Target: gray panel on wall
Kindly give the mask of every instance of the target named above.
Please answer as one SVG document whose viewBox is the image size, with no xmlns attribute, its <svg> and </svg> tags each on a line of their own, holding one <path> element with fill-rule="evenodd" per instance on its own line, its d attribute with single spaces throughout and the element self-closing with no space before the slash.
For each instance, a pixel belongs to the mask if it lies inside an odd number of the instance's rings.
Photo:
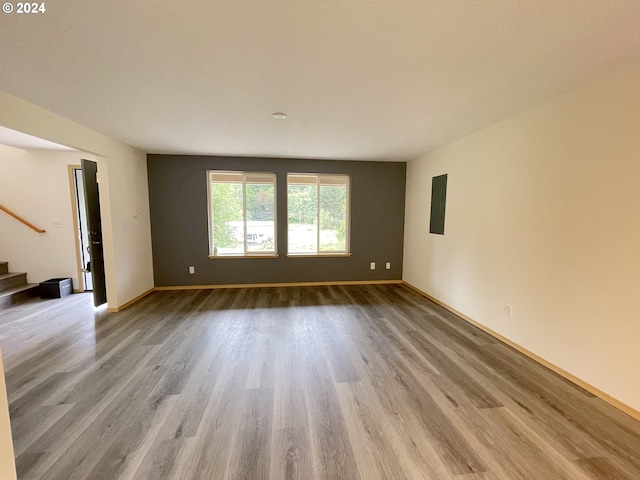
<svg viewBox="0 0 640 480">
<path fill-rule="evenodd" d="M 432 188 L 430 214 L 430 233 L 439 234 L 444 235 L 444 228 L 446 204 L 447 180 L 447 174 L 432 177 Z"/>
<path fill-rule="evenodd" d="M 394 162 L 363 162 L 319 160 L 169 155 L 152 154 L 147 156 L 155 286 L 338 281 L 399 280 L 402 275 L 406 163 Z M 207 171 L 212 169 L 271 172 L 277 173 L 277 212 L 278 258 L 235 258 L 209 259 L 207 196 Z M 351 227 L 350 248 L 352 255 L 348 257 L 287 257 L 286 175 L 290 172 L 333 173 L 351 175 Z M 377 270 L 370 270 L 369 262 L 376 262 Z M 195 266 L 195 274 L 189 274 L 188 266 Z M 385 270 L 385 262 L 391 262 L 391 270 Z"/>
</svg>

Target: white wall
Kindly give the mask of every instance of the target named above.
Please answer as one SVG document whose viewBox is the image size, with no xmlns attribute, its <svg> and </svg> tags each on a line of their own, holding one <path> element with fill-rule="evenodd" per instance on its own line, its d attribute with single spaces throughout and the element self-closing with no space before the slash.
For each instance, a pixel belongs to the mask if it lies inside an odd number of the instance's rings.
<svg viewBox="0 0 640 480">
<path fill-rule="evenodd" d="M 637 302 L 640 275 L 640 64 L 469 136 L 409 163 L 406 208 L 404 280 L 457 310 L 633 408 L 640 411 L 640 383 L 638 379 L 640 325 Z M 445 236 L 428 234 L 431 176 L 448 173 Z M 513 318 L 504 317 L 504 304 L 513 305 Z"/>
<path fill-rule="evenodd" d="M 120 142 L 61 117 L 0 90 L 0 125 L 98 156 L 98 167 L 100 183 L 101 212 L 103 223 L 103 236 L 108 303 L 109 308 L 117 308 L 153 287 L 153 275 L 146 166 L 146 154 Z M 134 209 L 138 215 L 134 217 Z"/>
<path fill-rule="evenodd" d="M 10 261 L 10 271 L 27 272 L 29 283 L 38 283 L 49 278 L 60 277 L 72 277 L 75 290 L 79 288 L 78 269 L 76 256 L 75 235 L 69 178 L 68 165 L 79 165 L 82 158 L 96 160 L 95 156 L 74 151 L 28 151 L 0 145 L 0 203 L 47 232 L 43 234 L 37 233 L 3 212 L 0 212 L 0 260 Z M 52 223 L 54 219 L 62 222 L 62 228 L 53 228 Z"/>
</svg>

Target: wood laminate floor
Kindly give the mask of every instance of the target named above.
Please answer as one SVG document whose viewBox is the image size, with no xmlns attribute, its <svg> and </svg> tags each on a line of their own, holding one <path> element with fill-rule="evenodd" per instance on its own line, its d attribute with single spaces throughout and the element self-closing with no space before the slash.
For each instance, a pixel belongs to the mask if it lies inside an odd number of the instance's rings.
<svg viewBox="0 0 640 480">
<path fill-rule="evenodd" d="M 19 479 L 71 480 L 75 479 L 350 480 L 402 479 L 517 480 L 632 480 L 640 478 L 640 424 L 401 285 L 361 286 L 203 290 L 154 293 L 123 312 L 112 315 L 92 308 L 89 295 L 74 295 L 61 300 L 29 302 L 0 312 L 0 340 L 3 351 Z"/>
</svg>

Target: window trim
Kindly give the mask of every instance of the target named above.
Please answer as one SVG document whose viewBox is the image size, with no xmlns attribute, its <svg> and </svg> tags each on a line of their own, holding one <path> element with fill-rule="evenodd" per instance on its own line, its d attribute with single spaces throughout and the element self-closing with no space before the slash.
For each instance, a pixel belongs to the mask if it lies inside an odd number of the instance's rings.
<svg viewBox="0 0 640 480">
<path fill-rule="evenodd" d="M 250 258 L 252 259 L 277 258 L 280 256 L 276 253 L 260 254 L 256 255 L 253 253 L 248 255 L 244 255 L 233 253 L 235 254 L 217 255 L 208 255 L 208 258 L 213 260 L 224 259 Z"/>
<path fill-rule="evenodd" d="M 289 253 L 285 255 L 289 258 L 313 258 L 334 257 L 349 257 L 353 254 L 348 252 L 347 253 L 337 252 L 323 252 L 318 254 L 310 253 Z"/>
<path fill-rule="evenodd" d="M 301 172 L 287 172 L 286 183 L 287 189 L 286 193 L 287 209 L 287 257 L 347 257 L 352 255 L 350 246 L 351 234 L 350 236 L 351 226 L 351 176 L 347 174 L 323 173 Z M 288 215 L 289 199 L 289 176 L 296 176 L 315 177 L 316 193 L 317 197 L 316 202 L 317 207 L 316 218 L 317 225 L 316 240 L 317 247 L 316 252 L 289 252 L 289 219 Z M 346 224 L 345 237 L 345 250 L 334 251 L 320 250 L 320 193 L 321 179 L 324 177 L 341 177 L 346 179 L 345 183 L 347 190 L 345 220 Z"/>
<path fill-rule="evenodd" d="M 277 222 L 278 211 L 277 206 L 277 174 L 273 172 L 239 171 L 211 169 L 207 169 L 206 173 L 207 189 L 208 232 L 208 240 L 209 246 L 208 259 L 238 258 L 277 258 L 278 254 L 277 233 L 278 235 Z M 212 207 L 212 177 L 216 174 L 222 174 L 241 175 L 242 179 L 242 211 L 243 233 L 243 253 L 215 254 L 214 236 L 213 227 L 214 221 Z M 248 251 L 247 229 L 246 192 L 247 176 L 263 175 L 272 177 L 272 184 L 274 188 L 273 198 L 274 202 L 274 245 L 273 250 L 266 251 L 262 253 L 259 251 Z"/>
</svg>

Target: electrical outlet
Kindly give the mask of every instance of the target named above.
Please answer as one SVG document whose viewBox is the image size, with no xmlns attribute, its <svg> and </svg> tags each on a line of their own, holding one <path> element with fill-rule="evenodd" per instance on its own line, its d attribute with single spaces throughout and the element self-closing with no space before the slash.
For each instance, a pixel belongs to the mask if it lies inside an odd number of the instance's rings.
<svg viewBox="0 0 640 480">
<path fill-rule="evenodd" d="M 371 270 L 375 270 L 376 266 L 375 262 L 371 262 L 370 264 L 370 268 Z"/>
<path fill-rule="evenodd" d="M 195 267 L 193 266 L 189 266 L 189 272 L 190 274 L 194 274 L 195 272 Z"/>
<path fill-rule="evenodd" d="M 391 264 L 390 262 L 386 262 L 385 267 L 388 270 L 392 269 L 391 268 Z"/>
<path fill-rule="evenodd" d="M 509 304 L 505 304 L 504 309 L 504 314 L 507 318 L 511 318 L 512 316 L 512 306 Z"/>
</svg>

